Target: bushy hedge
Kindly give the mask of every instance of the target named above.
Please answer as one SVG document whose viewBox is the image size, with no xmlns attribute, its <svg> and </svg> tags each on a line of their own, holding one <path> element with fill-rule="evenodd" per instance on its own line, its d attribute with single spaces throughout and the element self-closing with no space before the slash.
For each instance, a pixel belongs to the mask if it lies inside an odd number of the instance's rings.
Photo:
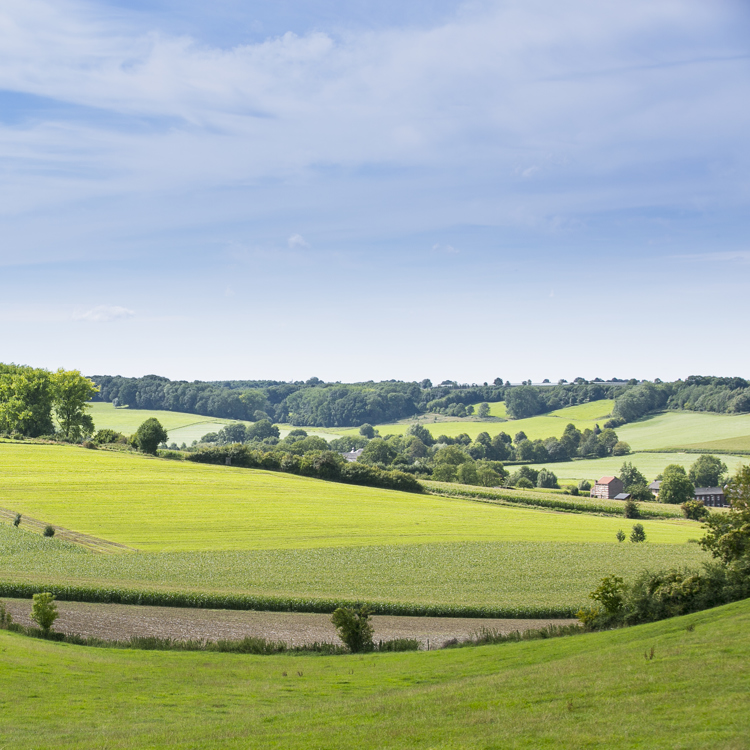
<svg viewBox="0 0 750 750">
<path fill-rule="evenodd" d="M 360 607 L 364 602 L 338 599 L 301 598 L 230 594 L 200 593 L 96 587 L 72 585 L 18 583 L 0 582 L 0 597 L 31 599 L 34 593 L 51 592 L 58 600 L 87 602 L 214 609 L 322 613 L 332 613 L 339 607 Z M 386 615 L 487 618 L 515 618 L 526 619 L 574 617 L 576 607 L 488 607 L 465 605 L 436 605 L 401 602 L 382 602 L 365 602 L 373 614 Z"/>
<path fill-rule="evenodd" d="M 237 466 L 247 468 L 256 468 L 279 471 L 333 481 L 419 493 L 425 490 L 414 476 L 398 470 L 386 470 L 353 462 L 346 462 L 339 454 L 332 451 L 312 451 L 301 456 L 293 453 L 273 451 L 268 452 L 255 448 L 248 444 L 233 444 L 229 445 L 204 447 L 197 451 L 186 456 L 186 460 L 202 463 Z"/>
</svg>

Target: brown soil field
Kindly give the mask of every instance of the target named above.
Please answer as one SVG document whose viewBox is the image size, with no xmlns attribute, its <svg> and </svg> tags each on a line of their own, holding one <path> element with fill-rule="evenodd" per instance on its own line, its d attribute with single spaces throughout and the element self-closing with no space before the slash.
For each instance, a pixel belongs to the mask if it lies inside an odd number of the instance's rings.
<svg viewBox="0 0 750 750">
<path fill-rule="evenodd" d="M 340 643 L 328 614 L 289 613 L 198 609 L 58 601 L 59 616 L 52 628 L 58 632 L 103 638 L 109 640 L 127 640 L 132 636 L 170 638 L 178 640 L 238 640 L 248 636 L 261 637 L 295 646 L 316 642 Z M 578 621 L 569 619 L 533 619 L 529 620 L 380 616 L 373 616 L 374 639 L 417 638 L 424 648 L 438 648 L 451 639 L 465 640 L 483 628 L 505 633 L 537 629 L 552 624 L 570 624 Z M 3 599 L 3 603 L 15 622 L 33 626 L 30 616 L 32 601 L 23 599 Z"/>
</svg>

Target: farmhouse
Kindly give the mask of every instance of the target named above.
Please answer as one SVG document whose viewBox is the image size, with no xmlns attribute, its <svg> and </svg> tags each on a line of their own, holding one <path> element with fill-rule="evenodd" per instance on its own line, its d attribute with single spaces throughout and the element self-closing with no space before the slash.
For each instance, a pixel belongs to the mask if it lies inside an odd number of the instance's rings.
<svg viewBox="0 0 750 750">
<path fill-rule="evenodd" d="M 661 480 L 660 480 L 652 482 L 649 486 L 649 488 L 656 498 L 658 499 L 659 489 L 660 491 Z"/>
<path fill-rule="evenodd" d="M 341 454 L 345 459 L 346 461 L 351 462 L 356 462 L 363 451 L 363 449 L 353 450 L 354 451 L 345 452 Z"/>
<path fill-rule="evenodd" d="M 624 492 L 624 486 L 622 482 L 619 478 L 612 476 L 605 476 L 596 482 L 590 493 L 591 497 L 595 497 L 603 499 L 613 499 L 619 494 Z"/>
<path fill-rule="evenodd" d="M 725 497 L 724 489 L 720 487 L 709 487 L 707 488 L 695 488 L 695 499 L 703 502 L 705 506 L 718 507 L 726 507 L 728 504 Z"/>
</svg>

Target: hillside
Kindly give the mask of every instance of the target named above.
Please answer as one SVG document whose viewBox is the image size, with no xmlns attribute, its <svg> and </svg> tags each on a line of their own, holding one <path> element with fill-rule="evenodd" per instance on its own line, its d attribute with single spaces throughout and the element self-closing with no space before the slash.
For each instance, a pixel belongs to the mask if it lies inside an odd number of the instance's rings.
<svg viewBox="0 0 750 750">
<path fill-rule="evenodd" d="M 81 748 L 191 747 L 254 748 L 382 748 L 386 747 L 479 748 L 601 747 L 605 737 L 607 748 L 741 748 L 750 734 L 748 699 L 750 688 L 750 602 L 745 601 L 684 617 L 622 630 L 549 640 L 414 653 L 327 657 L 275 656 L 259 657 L 223 654 L 128 651 L 67 646 L 0 632 L 3 704 L 13 709 L 0 712 L 0 733 L 9 747 Z"/>
<path fill-rule="evenodd" d="M 371 600 L 472 605 L 572 608 L 580 605 L 597 579 L 611 572 L 630 577 L 647 566 L 698 565 L 705 557 L 695 544 L 685 543 L 701 535 L 698 523 L 683 520 L 645 521 L 647 545 L 617 544 L 616 530 L 629 527 L 625 519 L 584 514 L 556 513 L 346 485 L 280 473 L 188 463 L 72 447 L 0 443 L 0 508 L 139 549 L 139 554 L 94 555 L 63 544 L 64 530 L 52 541 L 5 526 L 0 564 L 0 580 L 79 583 L 208 591 L 225 590 L 288 596 L 366 598 Z"/>
</svg>

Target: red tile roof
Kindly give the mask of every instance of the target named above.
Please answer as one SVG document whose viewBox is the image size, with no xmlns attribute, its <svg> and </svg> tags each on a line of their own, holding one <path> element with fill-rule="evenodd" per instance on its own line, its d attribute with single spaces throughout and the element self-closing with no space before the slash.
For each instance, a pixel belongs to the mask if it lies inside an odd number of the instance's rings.
<svg viewBox="0 0 750 750">
<path fill-rule="evenodd" d="M 617 478 L 613 476 L 605 476 L 600 479 L 597 483 L 598 484 L 608 484 L 615 480 Z"/>
</svg>

